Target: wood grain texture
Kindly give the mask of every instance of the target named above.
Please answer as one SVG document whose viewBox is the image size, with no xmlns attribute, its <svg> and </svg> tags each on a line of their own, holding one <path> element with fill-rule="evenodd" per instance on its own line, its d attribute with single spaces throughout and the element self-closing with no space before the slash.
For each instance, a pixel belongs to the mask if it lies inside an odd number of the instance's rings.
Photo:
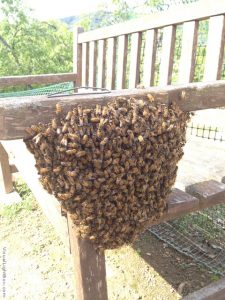
<svg viewBox="0 0 225 300">
<path fill-rule="evenodd" d="M 123 89 L 125 88 L 126 80 L 126 75 L 127 57 L 128 41 L 128 37 L 127 35 L 123 35 L 118 37 L 118 56 L 116 82 L 116 88 L 119 89 Z"/>
<path fill-rule="evenodd" d="M 121 35 L 134 33 L 156 28 L 159 28 L 174 24 L 178 24 L 189 21 L 205 19 L 211 16 L 225 14 L 224 0 L 219 0 L 215 1 L 209 0 L 201 0 L 201 1 L 184 6 L 185 5 L 178 5 L 164 12 L 162 12 L 151 14 L 151 18 L 148 16 L 118 24 L 86 32 L 80 34 L 78 39 L 79 43 L 87 42 L 89 41 L 109 38 L 114 37 Z"/>
<path fill-rule="evenodd" d="M 161 59 L 159 75 L 159 86 L 163 86 L 169 84 L 171 84 L 172 76 L 173 61 L 175 44 L 176 32 L 176 27 L 174 26 L 168 26 L 163 29 L 163 35 L 162 48 Z"/>
<path fill-rule="evenodd" d="M 104 88 L 105 86 L 105 75 L 106 57 L 106 41 L 104 40 L 99 40 L 98 43 L 98 56 L 97 67 L 98 71 L 97 76 L 97 86 L 101 88 Z"/>
<path fill-rule="evenodd" d="M 22 140 L 18 140 L 11 142 L 13 141 L 2 142 L 4 147 L 8 153 L 11 152 L 14 158 L 14 162 L 20 174 L 28 186 L 31 190 L 44 213 L 55 229 L 57 233 L 66 247 L 67 251 L 69 250 L 69 242 L 67 222 L 66 218 L 61 216 L 61 206 L 59 202 L 54 196 L 49 194 L 46 190 L 44 190 L 38 178 L 37 171 L 36 171 L 34 158 L 31 153 L 27 150 L 25 145 Z"/>
<path fill-rule="evenodd" d="M 93 107 L 97 104 L 105 105 L 117 97 L 122 96 L 128 99 L 132 97 L 138 99 L 142 99 L 148 101 L 148 94 L 151 94 L 156 102 L 168 105 L 172 102 L 175 102 L 183 111 L 193 111 L 203 109 L 221 107 L 225 107 L 225 81 L 215 81 L 217 82 L 205 83 L 193 83 L 185 85 L 175 86 L 167 86 L 163 88 L 157 87 L 153 87 L 145 89 L 119 90 L 106 94 L 85 95 L 74 95 L 66 97 L 48 98 L 45 96 L 39 96 L 16 98 L 8 98 L 0 101 L 0 139 L 13 139 L 25 137 L 25 128 L 31 125 L 40 122 L 48 123 L 55 114 L 55 105 L 60 102 L 64 112 L 66 112 L 72 109 L 74 105 L 80 104 L 86 107 Z"/>
<path fill-rule="evenodd" d="M 196 51 L 197 47 L 198 27 L 199 22 L 197 21 L 191 21 L 193 22 L 188 22 L 184 23 L 183 28 L 182 42 L 181 55 L 179 67 L 179 70 L 178 83 L 182 84 L 183 83 L 187 83 L 192 82 L 194 77 L 195 61 Z"/>
<path fill-rule="evenodd" d="M 81 80 L 82 82 L 82 86 L 86 86 L 88 85 L 89 69 L 89 43 L 83 43 L 82 46 L 82 80 Z"/>
<path fill-rule="evenodd" d="M 148 222 L 149 226 L 157 224 L 174 219 L 181 216 L 189 213 L 195 211 L 199 210 L 199 201 L 196 197 L 189 195 L 189 194 L 178 189 L 172 189 L 172 191 L 167 198 L 167 210 L 161 218 L 157 220 L 152 222 Z"/>
<path fill-rule="evenodd" d="M 141 43 L 141 37 L 142 37 L 141 33 L 133 33 L 131 36 L 131 45 L 130 60 L 129 79 L 129 85 L 128 83 L 129 88 L 135 88 L 140 81 L 140 77 L 139 79 L 140 73 L 140 61 Z"/>
<path fill-rule="evenodd" d="M 14 190 L 13 185 L 11 168 L 9 163 L 9 159 L 7 151 L 6 151 L 1 142 L 0 143 L 0 164 L 1 168 L 0 175 L 1 175 L 4 188 L 6 194 L 10 193 Z"/>
<path fill-rule="evenodd" d="M 81 27 L 76 27 L 74 28 L 73 37 L 73 73 L 77 74 L 76 79 L 76 86 L 81 86 L 82 76 L 82 44 L 78 44 L 78 38 L 79 34 L 83 32 L 85 30 Z"/>
<path fill-rule="evenodd" d="M 154 78 L 155 64 L 156 57 L 157 39 L 157 29 L 149 30 L 146 32 L 145 43 L 144 61 L 143 78 L 143 83 L 145 87 L 153 86 L 154 82 Z"/>
<path fill-rule="evenodd" d="M 74 225 L 69 214 L 68 215 L 68 222 L 70 241 L 71 248 L 71 252 L 73 257 L 75 278 L 76 294 L 75 293 L 76 299 L 83 300 L 108 300 L 107 294 L 106 275 L 105 264 L 105 260 L 104 251 L 100 252 L 95 250 L 91 242 L 87 240 L 77 237 Z"/>
<path fill-rule="evenodd" d="M 11 173 L 17 173 L 18 171 L 17 167 L 13 164 L 11 165 L 10 166 Z"/>
<path fill-rule="evenodd" d="M 214 180 L 208 180 L 210 181 L 206 181 L 187 186 L 185 190 L 190 194 L 198 198 L 200 202 L 200 206 L 203 210 L 203 208 L 218 204 L 223 203 L 225 202 L 225 184 L 218 182 Z"/>
<path fill-rule="evenodd" d="M 221 203 L 225 203 L 225 184 L 220 183 L 213 180 L 209 180 L 211 181 L 202 182 L 186 187 L 186 193 L 176 188 L 172 189 L 171 193 L 167 198 L 167 209 L 163 216 L 159 219 L 155 221 L 149 221 L 146 223 L 150 226 L 174 219 L 181 216 L 186 214 L 204 209 Z"/>
<path fill-rule="evenodd" d="M 107 68 L 106 83 L 106 88 L 111 90 L 115 88 L 115 75 L 116 57 L 116 46 L 114 37 L 107 40 L 107 59 L 106 64 Z"/>
<path fill-rule="evenodd" d="M 219 280 L 215 282 L 214 282 L 207 286 L 183 298 L 183 300 L 224 300 L 225 298 L 225 278 L 223 278 Z"/>
<path fill-rule="evenodd" d="M 89 82 L 89 86 L 92 87 L 96 86 L 96 72 L 97 54 L 97 46 L 95 41 L 91 41 L 89 47 Z"/>
<path fill-rule="evenodd" d="M 225 31 L 225 18 L 222 14 L 222 16 L 211 17 L 209 21 L 209 28 L 207 44 L 206 55 L 205 65 L 204 76 L 203 80 L 205 81 L 209 81 L 216 80 L 221 78 L 221 72 L 223 63 L 224 53 Z"/>
<path fill-rule="evenodd" d="M 0 77 L 0 88 L 7 87 L 23 85 L 41 84 L 58 83 L 70 81 L 76 81 L 76 74 L 74 73 L 60 73 L 58 74 L 50 74 L 32 75 L 18 76 L 14 76 Z"/>
</svg>

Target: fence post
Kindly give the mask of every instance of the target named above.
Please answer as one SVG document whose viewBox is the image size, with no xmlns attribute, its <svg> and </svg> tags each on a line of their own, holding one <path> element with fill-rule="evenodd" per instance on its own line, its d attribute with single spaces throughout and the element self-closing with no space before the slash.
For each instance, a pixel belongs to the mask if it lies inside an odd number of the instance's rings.
<svg viewBox="0 0 225 300">
<path fill-rule="evenodd" d="M 4 189 L 5 189 L 5 193 L 9 193 L 13 191 L 13 185 L 11 169 L 10 167 L 8 155 L 1 142 L 0 143 L 0 157 L 1 171 L 1 175 L 3 183 Z"/>
<path fill-rule="evenodd" d="M 79 33 L 81 33 L 85 30 L 81 27 L 76 27 L 74 28 L 73 39 L 73 73 L 77 73 L 76 82 L 74 82 L 74 86 L 81 86 L 82 72 L 82 44 L 80 44 L 78 43 L 78 39 Z"/>
</svg>

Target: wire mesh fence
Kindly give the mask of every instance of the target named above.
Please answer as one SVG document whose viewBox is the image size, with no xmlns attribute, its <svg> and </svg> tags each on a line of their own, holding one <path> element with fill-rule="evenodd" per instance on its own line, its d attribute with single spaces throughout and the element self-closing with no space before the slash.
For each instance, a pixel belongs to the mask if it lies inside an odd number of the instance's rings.
<svg viewBox="0 0 225 300">
<path fill-rule="evenodd" d="M 194 125 L 192 122 L 188 127 L 187 133 L 194 136 L 206 139 L 208 139 L 216 141 L 225 142 L 225 132 L 224 132 L 217 127 L 208 126 L 204 125 L 198 125 L 200 124 Z"/>
<path fill-rule="evenodd" d="M 176 219 L 175 220 L 152 226 L 149 230 L 152 233 L 160 239 L 168 244 L 178 251 L 192 258 L 197 262 L 205 266 L 215 273 L 224 276 L 225 274 L 225 205 L 221 204 L 214 207 L 206 209 L 200 212 L 192 213 Z"/>
</svg>

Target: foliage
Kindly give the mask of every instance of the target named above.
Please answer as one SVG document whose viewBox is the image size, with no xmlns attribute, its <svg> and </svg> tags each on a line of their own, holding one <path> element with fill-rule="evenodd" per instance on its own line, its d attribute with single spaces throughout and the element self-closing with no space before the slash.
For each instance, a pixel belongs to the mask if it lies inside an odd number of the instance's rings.
<svg viewBox="0 0 225 300">
<path fill-rule="evenodd" d="M 58 21 L 54 21 L 44 22 L 34 19 L 29 16 L 29 10 L 22 7 L 21 0 L 2 0 L 2 4 L 1 8 L 3 13 L 4 18 L 0 23 L 0 55 L 1 59 L 0 68 L 0 76 L 7 75 L 32 74 L 50 73 L 67 72 L 72 71 L 72 33 L 68 30 L 66 25 Z"/>
</svg>

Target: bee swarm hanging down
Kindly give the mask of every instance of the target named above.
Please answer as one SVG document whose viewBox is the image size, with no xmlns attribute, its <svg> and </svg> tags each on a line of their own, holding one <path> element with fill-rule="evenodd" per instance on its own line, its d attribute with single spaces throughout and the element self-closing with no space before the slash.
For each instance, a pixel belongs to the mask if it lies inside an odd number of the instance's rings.
<svg viewBox="0 0 225 300">
<path fill-rule="evenodd" d="M 146 229 L 146 221 L 155 220 L 162 216 L 166 208 L 166 199 L 176 178 L 177 164 L 183 154 L 182 148 L 185 143 L 186 126 L 189 115 L 181 111 L 177 106 L 173 105 L 169 108 L 164 105 L 147 102 L 141 100 L 117 98 L 105 106 L 98 105 L 94 108 L 86 108 L 79 105 L 65 115 L 59 105 L 57 105 L 55 118 L 48 124 L 41 124 L 31 126 L 27 131 L 29 135 L 24 141 L 36 160 L 36 165 L 43 187 L 61 201 L 63 208 L 72 214 L 74 224 L 77 226 L 77 231 L 81 237 L 90 239 L 97 248 L 109 249 L 133 242 L 138 235 Z"/>
</svg>

